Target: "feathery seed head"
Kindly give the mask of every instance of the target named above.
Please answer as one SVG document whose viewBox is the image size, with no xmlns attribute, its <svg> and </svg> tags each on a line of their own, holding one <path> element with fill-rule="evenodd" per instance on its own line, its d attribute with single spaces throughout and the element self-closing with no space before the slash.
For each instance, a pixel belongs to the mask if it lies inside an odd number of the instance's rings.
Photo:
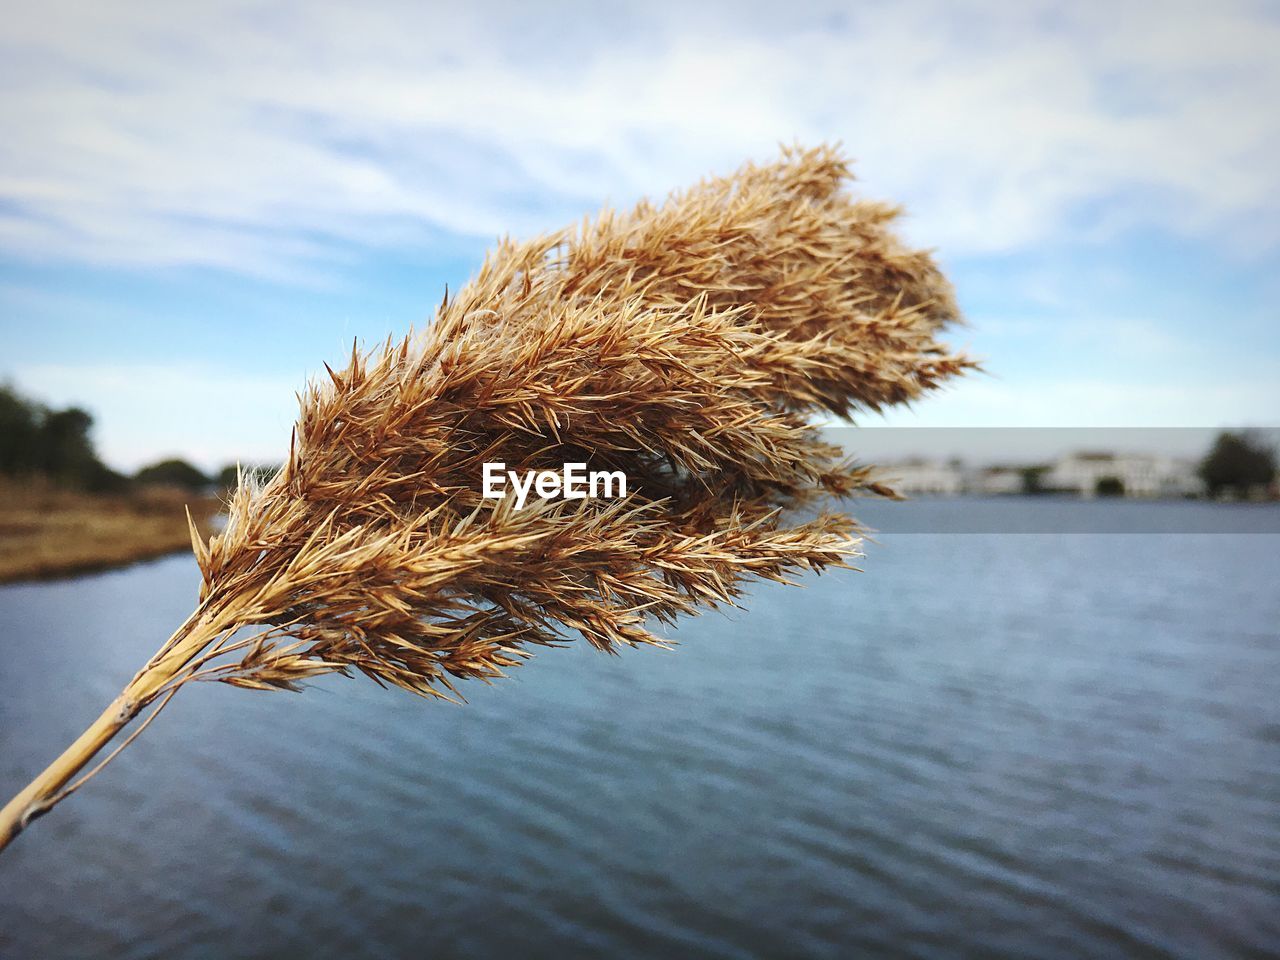
<svg viewBox="0 0 1280 960">
<path fill-rule="evenodd" d="M 196 549 L 204 580 L 201 600 L 220 637 L 201 660 L 200 676 L 257 688 L 291 688 L 317 673 L 354 672 L 419 693 L 447 696 L 457 679 L 494 677 L 526 656 L 531 646 L 559 643 L 577 634 L 601 649 L 661 641 L 645 626 L 733 601 L 749 577 L 785 581 L 790 572 L 842 564 L 858 550 L 854 521 L 835 511 L 797 520 L 797 510 L 829 496 L 892 495 L 820 437 L 809 418 L 820 410 L 844 415 L 910 401 L 974 366 L 935 339 L 958 315 L 951 288 L 928 253 L 906 248 L 890 231 L 897 209 L 848 195 L 849 165 L 833 148 L 784 149 L 780 161 L 705 181 L 659 205 L 646 202 L 528 242 L 500 241 L 469 285 L 442 302 L 430 327 L 361 355 L 307 387 L 287 465 L 263 486 L 243 482 L 231 501 L 227 529 Z M 539 502 L 521 511 L 481 495 L 482 464 L 499 460 L 519 469 L 555 469 L 570 461 L 627 474 L 630 494 L 624 501 Z M 247 628 L 261 631 L 250 645 L 232 640 Z"/>
</svg>

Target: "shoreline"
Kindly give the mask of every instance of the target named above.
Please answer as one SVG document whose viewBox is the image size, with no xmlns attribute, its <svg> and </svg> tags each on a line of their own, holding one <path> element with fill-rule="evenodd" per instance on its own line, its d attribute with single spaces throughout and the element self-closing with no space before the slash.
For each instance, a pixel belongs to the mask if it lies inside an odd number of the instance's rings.
<svg viewBox="0 0 1280 960">
<path fill-rule="evenodd" d="M 73 580 L 83 576 L 123 569 L 191 551 L 189 539 L 185 545 L 165 548 L 153 553 L 141 553 L 129 558 L 105 558 L 98 560 L 70 561 L 65 564 L 56 563 L 14 571 L 0 567 L 0 587 L 28 583 L 50 583 L 65 580 Z"/>
<path fill-rule="evenodd" d="M 189 507 L 203 537 L 213 532 L 212 520 L 222 507 L 219 499 L 171 489 L 149 489 L 117 495 L 91 495 L 49 488 L 5 485 L 0 491 L 0 584 L 55 580 L 132 565 L 192 549 L 185 511 Z"/>
</svg>

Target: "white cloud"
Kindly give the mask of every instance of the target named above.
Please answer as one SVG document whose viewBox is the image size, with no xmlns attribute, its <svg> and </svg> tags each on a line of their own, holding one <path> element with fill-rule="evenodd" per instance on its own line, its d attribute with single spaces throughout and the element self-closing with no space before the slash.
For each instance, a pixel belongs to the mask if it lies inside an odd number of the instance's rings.
<svg viewBox="0 0 1280 960">
<path fill-rule="evenodd" d="M 623 203 L 772 152 L 776 140 L 844 139 L 871 191 L 910 204 L 912 236 L 953 256 L 1015 249 L 1070 234 L 1095 237 L 1142 225 L 1250 248 L 1280 244 L 1280 116 L 1273 107 L 1280 90 L 1280 26 L 1248 4 L 1030 5 L 869 4 L 846 16 L 842 5 L 757 5 L 632 7 L 477 5 L 460 14 L 420 5 L 257 4 L 67 4 L 46 1 L 7 13 L 0 119 L 7 133 L 0 155 L 0 246 L 20 255 L 135 264 L 197 263 L 273 275 L 333 254 L 330 243 L 400 243 L 433 229 L 480 235 L 541 230 L 611 199 Z"/>
</svg>

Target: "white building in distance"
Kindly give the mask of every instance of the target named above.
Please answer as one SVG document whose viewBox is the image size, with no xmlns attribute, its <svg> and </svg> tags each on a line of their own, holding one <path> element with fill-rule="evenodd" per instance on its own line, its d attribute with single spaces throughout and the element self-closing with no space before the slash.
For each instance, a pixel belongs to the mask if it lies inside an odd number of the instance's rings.
<svg viewBox="0 0 1280 960">
<path fill-rule="evenodd" d="M 1184 459 L 1148 454 L 1120 454 L 1108 452 L 1077 452 L 1058 459 L 1040 479 L 1043 489 L 1077 493 L 1085 498 L 1104 493 L 1134 497 L 1180 497 L 1202 495 L 1205 487 L 1197 475 L 1194 462 Z"/>
<path fill-rule="evenodd" d="M 908 496 L 955 496 L 965 492 L 966 486 L 964 472 L 958 464 L 930 461 L 919 457 L 884 466 L 878 473 L 877 478 L 899 493 Z"/>
<path fill-rule="evenodd" d="M 907 497 L 972 495 L 983 496 L 1019 495 L 1037 490 L 1047 493 L 1072 494 L 1088 498 L 1105 495 L 1145 498 L 1178 498 L 1203 495 L 1206 489 L 1197 474 L 1195 460 L 1151 454 L 1082 451 L 1063 456 L 1048 464 L 997 464 L 980 467 L 967 467 L 959 460 L 943 461 L 917 457 L 885 465 L 877 472 L 877 479 Z"/>
<path fill-rule="evenodd" d="M 998 496 L 1021 494 L 1026 492 L 1026 482 L 1023 469 L 1010 466 L 990 466 L 981 470 L 975 475 L 970 491 L 981 495 Z"/>
</svg>

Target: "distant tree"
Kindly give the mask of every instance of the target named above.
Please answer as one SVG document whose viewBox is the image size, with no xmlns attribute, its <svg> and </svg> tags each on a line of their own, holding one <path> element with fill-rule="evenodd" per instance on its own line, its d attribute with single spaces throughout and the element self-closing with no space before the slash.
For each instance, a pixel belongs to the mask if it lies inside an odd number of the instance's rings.
<svg viewBox="0 0 1280 960">
<path fill-rule="evenodd" d="M 133 484 L 132 479 L 126 475 L 118 472 L 98 461 L 88 472 L 84 479 L 83 488 L 92 493 L 121 493 L 130 489 Z"/>
<path fill-rule="evenodd" d="M 144 485 L 174 486 L 189 490 L 199 490 L 209 485 L 210 481 L 200 470 L 184 460 L 174 458 L 155 463 L 141 469 L 136 473 L 134 478 L 137 483 Z"/>
<path fill-rule="evenodd" d="M 1251 488 L 1268 485 L 1274 478 L 1276 471 L 1276 452 L 1259 438 L 1248 433 L 1223 432 L 1217 437 L 1213 446 L 1199 466 L 1199 475 L 1206 485 L 1211 496 L 1218 496 L 1228 491 L 1240 496 L 1246 496 Z"/>
<path fill-rule="evenodd" d="M 1113 476 L 1104 476 L 1097 479 L 1095 486 L 1095 495 L 1102 497 L 1113 497 L 1122 496 L 1126 493 L 1123 481 L 1119 477 Z"/>
<path fill-rule="evenodd" d="M 13 476 L 37 471 L 40 457 L 40 432 L 45 412 L 43 408 L 20 396 L 10 386 L 0 386 L 0 474 Z"/>
<path fill-rule="evenodd" d="M 96 492 L 118 491 L 128 486 L 128 480 L 99 461 L 90 436 L 93 419 L 85 410 L 73 407 L 62 410 L 52 410 L 17 393 L 11 386 L 0 386 L 0 474 L 11 476 L 43 476 L 61 485 Z"/>
<path fill-rule="evenodd" d="M 58 411 L 49 411 L 44 419 L 40 469 L 48 475 L 61 478 L 76 486 L 82 486 L 94 472 L 98 462 L 89 433 L 93 420 L 90 414 L 80 408 L 73 407 Z"/>
<path fill-rule="evenodd" d="M 1023 494 L 1034 495 L 1046 492 L 1044 481 L 1045 474 L 1050 470 L 1050 465 L 1033 465 L 1020 468 Z"/>
</svg>

